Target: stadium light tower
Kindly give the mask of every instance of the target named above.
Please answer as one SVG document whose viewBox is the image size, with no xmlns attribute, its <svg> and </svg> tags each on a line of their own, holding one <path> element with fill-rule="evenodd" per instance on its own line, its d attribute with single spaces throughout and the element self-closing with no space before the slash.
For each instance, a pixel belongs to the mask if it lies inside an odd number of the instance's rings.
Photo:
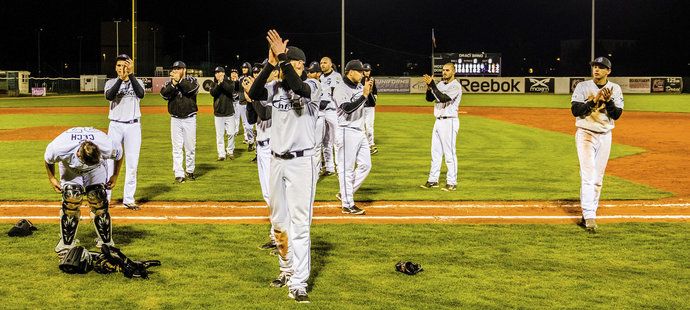
<svg viewBox="0 0 690 310">
<path fill-rule="evenodd" d="M 116 56 L 119 55 L 120 55 L 119 48 L 119 23 L 122 21 L 120 20 L 114 20 L 116 32 Z"/>
<path fill-rule="evenodd" d="M 593 61 L 595 57 L 595 0 L 592 0 L 591 15 L 591 57 L 590 61 Z"/>
<path fill-rule="evenodd" d="M 345 64 L 345 0 L 341 0 L 341 74 L 343 74 L 342 70 L 344 70 Z"/>
<path fill-rule="evenodd" d="M 134 68 L 131 69 L 136 72 L 137 65 L 136 67 L 137 53 L 137 24 L 136 15 L 137 15 L 136 8 L 136 0 L 132 0 L 132 60 L 135 64 Z"/>
</svg>

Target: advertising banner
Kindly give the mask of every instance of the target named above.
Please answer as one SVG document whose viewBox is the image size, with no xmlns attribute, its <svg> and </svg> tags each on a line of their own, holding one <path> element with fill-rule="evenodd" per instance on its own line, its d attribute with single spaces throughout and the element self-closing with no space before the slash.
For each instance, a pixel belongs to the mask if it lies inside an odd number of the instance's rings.
<svg viewBox="0 0 690 310">
<path fill-rule="evenodd" d="M 609 80 L 614 83 L 619 84 L 623 93 L 650 93 L 651 87 L 651 78 L 645 77 L 610 77 Z"/>
<path fill-rule="evenodd" d="M 153 90 L 153 82 L 151 77 L 141 77 L 137 78 L 143 81 L 142 82 L 145 84 L 143 86 L 146 93 L 151 93 Z"/>
<path fill-rule="evenodd" d="M 46 87 L 33 87 L 32 86 L 31 91 L 32 96 L 46 96 Z"/>
<path fill-rule="evenodd" d="M 586 78 L 581 78 L 577 77 L 579 78 L 570 78 L 570 93 L 573 93 L 578 83 L 582 82 L 586 80 Z"/>
<path fill-rule="evenodd" d="M 530 77 L 525 79 L 525 93 L 555 93 L 555 78 L 536 77 L 534 78 Z"/>
<path fill-rule="evenodd" d="M 461 85 L 463 93 L 525 93 L 525 78 L 503 78 L 499 77 L 495 78 L 483 78 L 475 77 L 473 78 L 457 78 Z"/>
<path fill-rule="evenodd" d="M 376 84 L 378 92 L 383 93 L 410 93 L 410 78 L 406 77 L 380 77 L 376 79 Z"/>
</svg>

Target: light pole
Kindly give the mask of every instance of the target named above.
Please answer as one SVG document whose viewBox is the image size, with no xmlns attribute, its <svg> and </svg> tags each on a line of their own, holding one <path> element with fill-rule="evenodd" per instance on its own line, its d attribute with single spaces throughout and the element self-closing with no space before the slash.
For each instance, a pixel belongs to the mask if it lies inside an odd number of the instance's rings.
<svg viewBox="0 0 690 310">
<path fill-rule="evenodd" d="M 591 57 L 590 61 L 593 61 L 595 57 L 595 0 L 592 0 L 591 17 Z"/>
<path fill-rule="evenodd" d="M 119 50 L 119 22 L 120 24 L 121 20 L 116 20 L 114 21 L 116 28 L 116 56 L 119 55 L 120 55 Z"/>
<path fill-rule="evenodd" d="M 79 49 L 78 56 L 79 54 L 78 70 L 78 74 L 81 75 L 82 71 L 82 42 L 83 36 L 80 35 L 76 37 L 79 41 Z"/>
<path fill-rule="evenodd" d="M 150 28 L 153 33 L 153 63 L 154 69 L 156 66 L 156 53 L 157 55 L 156 46 L 156 34 L 158 30 L 158 28 L 154 26 Z"/>
<path fill-rule="evenodd" d="M 345 63 L 345 0 L 341 0 L 341 74 L 344 74 L 343 69 L 344 71 Z"/>
<path fill-rule="evenodd" d="M 40 42 L 40 35 L 43 30 L 42 28 L 39 28 L 37 34 L 37 51 L 38 57 L 37 61 L 38 69 L 38 75 L 40 78 L 41 74 L 41 61 Z"/>
</svg>

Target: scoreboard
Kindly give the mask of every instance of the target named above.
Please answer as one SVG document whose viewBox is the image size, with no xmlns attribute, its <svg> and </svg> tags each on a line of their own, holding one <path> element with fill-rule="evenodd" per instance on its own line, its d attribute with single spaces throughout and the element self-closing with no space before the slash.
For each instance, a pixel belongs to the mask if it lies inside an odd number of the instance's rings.
<svg viewBox="0 0 690 310">
<path fill-rule="evenodd" d="M 456 71 L 455 76 L 500 76 L 502 67 L 500 53 L 483 53 L 434 53 L 434 76 L 441 76 L 443 64 L 450 62 L 456 64 Z"/>
</svg>

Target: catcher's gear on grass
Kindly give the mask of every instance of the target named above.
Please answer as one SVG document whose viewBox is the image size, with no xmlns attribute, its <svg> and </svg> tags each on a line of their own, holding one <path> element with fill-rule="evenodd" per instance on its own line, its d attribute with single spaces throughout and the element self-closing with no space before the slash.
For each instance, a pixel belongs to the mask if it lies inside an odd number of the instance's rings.
<svg viewBox="0 0 690 310">
<path fill-rule="evenodd" d="M 148 278 L 148 268 L 155 266 L 160 266 L 161 262 L 157 260 L 137 261 L 129 259 L 126 255 L 121 252 L 118 248 L 104 244 L 101 248 L 102 254 L 100 254 L 94 265 L 94 270 L 99 273 L 106 274 L 121 271 L 126 278 Z"/>
<path fill-rule="evenodd" d="M 66 273 L 71 274 L 85 274 L 93 269 L 92 260 L 92 254 L 82 246 L 77 246 L 70 249 L 60 262 L 59 269 Z"/>
<path fill-rule="evenodd" d="M 401 261 L 397 263 L 395 267 L 396 271 L 407 274 L 408 275 L 414 275 L 422 271 L 423 271 L 423 269 L 420 264 L 418 264 L 411 262 L 405 262 Z"/>
<path fill-rule="evenodd" d="M 24 219 L 22 219 L 16 223 L 8 232 L 8 236 L 13 237 L 22 237 L 31 235 L 37 228 L 28 220 Z"/>
</svg>

